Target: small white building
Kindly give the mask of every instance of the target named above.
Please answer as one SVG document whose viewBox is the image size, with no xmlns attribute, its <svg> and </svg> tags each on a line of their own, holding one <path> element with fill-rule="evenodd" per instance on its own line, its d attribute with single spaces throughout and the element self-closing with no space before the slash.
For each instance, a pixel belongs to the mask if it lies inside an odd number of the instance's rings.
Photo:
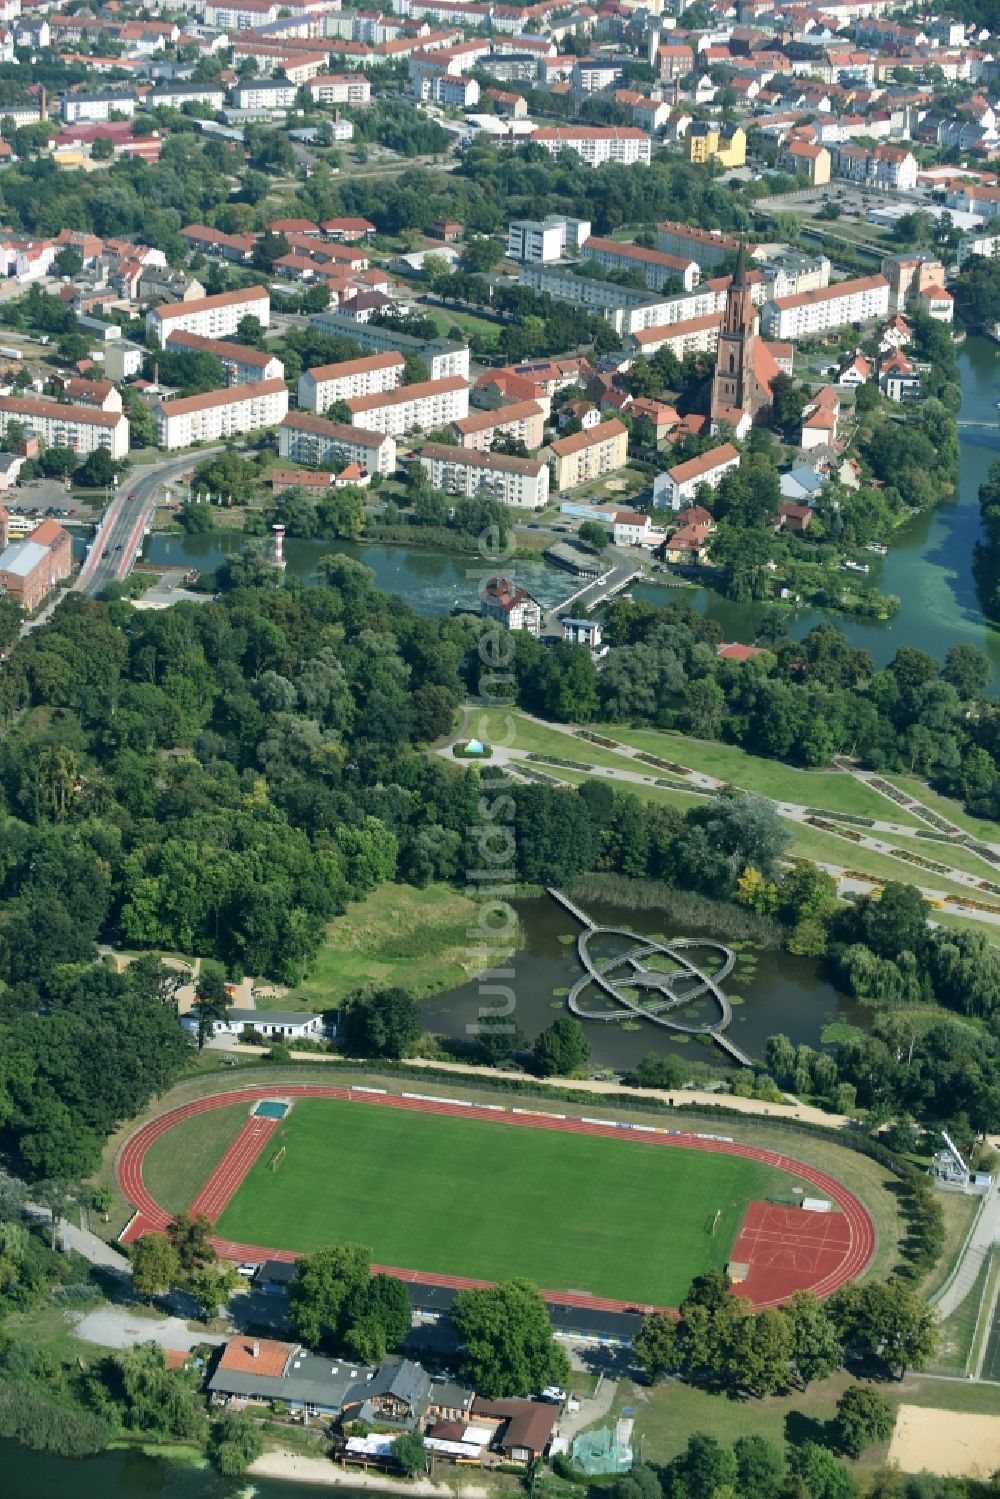
<svg viewBox="0 0 1000 1499">
<path fill-rule="evenodd" d="M 224 1035 L 240 1039 L 248 1029 L 271 1039 L 289 1042 L 305 1039 L 320 1039 L 323 1033 L 324 1024 L 323 1015 L 303 1012 L 231 1008 L 224 1019 L 216 1019 L 210 1022 L 210 1033 L 212 1037 Z M 195 1009 L 182 1016 L 182 1024 L 189 1031 L 197 1035 L 199 1014 Z"/>
</svg>

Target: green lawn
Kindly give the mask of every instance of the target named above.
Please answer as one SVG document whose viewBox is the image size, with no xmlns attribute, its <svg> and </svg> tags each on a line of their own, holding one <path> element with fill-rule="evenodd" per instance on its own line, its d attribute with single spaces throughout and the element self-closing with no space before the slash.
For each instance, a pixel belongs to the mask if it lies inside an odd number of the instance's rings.
<svg viewBox="0 0 1000 1499">
<path fill-rule="evenodd" d="M 178 1213 L 190 1207 L 201 1188 L 233 1142 L 248 1117 L 249 1105 L 241 1104 L 209 1110 L 182 1121 L 170 1129 L 150 1146 L 143 1163 L 143 1180 L 156 1201 L 170 1213 Z"/>
<path fill-rule="evenodd" d="M 781 762 L 751 755 L 737 747 L 689 738 L 678 733 L 614 726 L 596 729 L 609 737 L 698 771 L 776 800 L 891 821 L 919 827 L 925 825 L 845 772 L 796 769 Z"/>
<path fill-rule="evenodd" d="M 467 334 L 476 334 L 486 342 L 496 345 L 502 328 L 498 323 L 471 313 L 450 308 L 435 307 L 428 310 L 442 336 L 447 336 L 449 328 L 456 326 Z"/>
<path fill-rule="evenodd" d="M 658 773 L 628 756 L 604 749 L 563 730 L 526 718 L 514 710 L 502 708 L 488 709 L 471 708 L 465 716 L 463 733 L 476 736 L 486 743 L 514 748 L 519 750 L 549 754 L 582 764 L 622 770 L 632 773 Z M 606 733 L 602 726 L 596 726 L 595 733 Z"/>
<path fill-rule="evenodd" d="M 493 1279 L 524 1275 L 546 1289 L 579 1291 L 676 1306 L 695 1272 L 726 1263 L 749 1200 L 790 1193 L 793 1176 L 735 1156 L 707 1154 L 628 1139 L 612 1140 L 483 1121 L 412 1113 L 364 1103 L 312 1100 L 299 1102 L 273 1138 L 287 1150 L 278 1172 L 269 1169 L 270 1147 L 257 1162 L 220 1219 L 219 1233 L 238 1241 L 305 1252 L 345 1239 L 371 1246 L 374 1261 L 402 1268 Z M 717 1208 L 723 1214 L 714 1238 L 709 1229 Z"/>
<path fill-rule="evenodd" d="M 620 1382 L 611 1413 L 617 1417 L 625 1406 L 635 1410 L 636 1435 L 641 1441 L 642 1461 L 656 1465 L 665 1463 L 684 1449 L 691 1432 L 704 1432 L 729 1447 L 738 1437 L 758 1434 L 780 1446 L 786 1441 L 794 1447 L 807 1440 L 822 1440 L 822 1428 L 835 1419 L 837 1398 L 855 1381 L 842 1371 L 828 1379 L 810 1385 L 806 1390 L 757 1400 L 738 1401 L 675 1381 L 663 1381 L 651 1388 Z M 997 1394 L 995 1386 L 909 1374 L 903 1380 L 881 1383 L 876 1387 L 894 1408 L 903 1404 L 960 1412 L 997 1414 Z M 871 1446 L 856 1463 L 847 1459 L 847 1466 L 860 1476 L 870 1475 L 887 1460 L 888 1442 Z"/>
<path fill-rule="evenodd" d="M 889 880 L 918 885 L 967 898 L 977 898 L 977 893 L 969 887 L 885 854 L 854 845 L 849 841 L 810 826 L 789 823 L 794 838 L 788 851 L 821 863 L 841 866 L 877 880 Z"/>
<path fill-rule="evenodd" d="M 432 884 L 420 889 L 407 885 L 385 884 L 331 923 L 310 973 L 291 998 L 291 1003 L 309 1009 L 335 1008 L 351 991 L 371 985 L 388 986 L 403 984 L 419 999 L 463 983 L 477 970 L 467 929 L 475 924 L 477 909 L 474 900 L 445 884 Z"/>
<path fill-rule="evenodd" d="M 884 778 L 889 781 L 939 815 L 970 834 L 987 842 L 1000 842 L 1000 824 L 972 817 L 965 813 L 960 803 L 937 793 L 916 777 L 890 774 Z"/>
</svg>

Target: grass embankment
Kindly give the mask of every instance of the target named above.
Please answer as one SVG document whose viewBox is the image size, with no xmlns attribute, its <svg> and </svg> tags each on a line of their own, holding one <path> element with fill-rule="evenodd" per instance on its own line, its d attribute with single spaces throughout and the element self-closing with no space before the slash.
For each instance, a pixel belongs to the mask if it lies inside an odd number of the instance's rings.
<svg viewBox="0 0 1000 1499">
<path fill-rule="evenodd" d="M 938 1354 L 933 1366 L 936 1371 L 949 1377 L 962 1377 L 966 1374 L 973 1342 L 976 1336 L 986 1283 L 990 1267 L 988 1261 L 983 1263 L 973 1288 L 955 1312 L 940 1323 L 941 1340 Z"/>
<path fill-rule="evenodd" d="M 468 933 L 477 923 L 477 905 L 471 898 L 445 884 L 432 884 L 422 888 L 387 883 L 330 924 L 309 976 L 281 1006 L 314 1010 L 336 1008 L 349 993 L 362 987 L 402 985 L 420 999 L 461 984 L 481 970 L 475 945 Z M 493 948 L 492 962 L 500 956 Z"/>
<path fill-rule="evenodd" d="M 278 1171 L 270 1169 L 271 1147 L 254 1165 L 219 1221 L 219 1233 L 238 1241 L 309 1252 L 329 1242 L 331 1222 L 337 1224 L 339 1237 L 371 1246 L 376 1261 L 410 1269 L 494 1279 L 523 1275 L 542 1286 L 676 1306 L 697 1272 L 725 1265 L 750 1200 L 789 1195 L 801 1183 L 796 1176 L 735 1156 L 705 1153 L 630 1138 L 612 1139 L 463 1118 L 423 1115 L 357 1102 L 301 1100 L 270 1142 L 287 1150 Z M 721 1215 L 715 1234 L 710 1231 L 717 1210 Z"/>
<path fill-rule="evenodd" d="M 485 343 L 496 346 L 502 328 L 500 323 L 463 311 L 435 306 L 427 309 L 436 325 L 441 336 L 447 336 L 449 328 L 457 326 L 467 335 L 475 334 Z"/>
<path fill-rule="evenodd" d="M 143 1179 L 156 1201 L 170 1213 L 176 1214 L 190 1207 L 198 1192 L 230 1147 L 248 1117 L 249 1107 L 244 1103 L 205 1112 L 179 1123 L 150 1145 L 143 1164 Z"/>
<path fill-rule="evenodd" d="M 750 791 L 781 801 L 920 827 L 920 821 L 842 770 L 799 770 L 782 762 L 752 755 L 735 746 L 690 738 L 679 733 L 612 726 L 596 729 L 609 737 Z"/>
<path fill-rule="evenodd" d="M 916 777 L 896 774 L 887 774 L 885 778 L 914 799 L 922 803 L 931 810 L 971 835 L 986 842 L 1000 843 L 1000 827 L 997 823 L 969 816 L 958 801 L 942 796 Z"/>
</svg>

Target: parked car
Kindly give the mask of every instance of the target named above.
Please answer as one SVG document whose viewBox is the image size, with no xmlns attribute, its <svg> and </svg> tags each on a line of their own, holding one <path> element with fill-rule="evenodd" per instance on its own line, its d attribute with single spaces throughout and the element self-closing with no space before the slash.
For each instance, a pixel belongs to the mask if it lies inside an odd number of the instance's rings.
<svg viewBox="0 0 1000 1499">
<path fill-rule="evenodd" d="M 561 1387 L 554 1385 L 550 1385 L 545 1387 L 541 1393 L 541 1399 L 550 1403 L 562 1404 L 567 1398 L 567 1392 Z"/>
</svg>

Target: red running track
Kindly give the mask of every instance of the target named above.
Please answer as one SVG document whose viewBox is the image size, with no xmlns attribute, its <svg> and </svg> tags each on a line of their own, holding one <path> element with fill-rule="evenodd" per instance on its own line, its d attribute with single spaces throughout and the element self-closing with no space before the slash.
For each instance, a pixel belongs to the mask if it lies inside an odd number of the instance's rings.
<svg viewBox="0 0 1000 1499">
<path fill-rule="evenodd" d="M 212 1222 L 216 1222 L 268 1141 L 280 1119 L 252 1114 L 233 1143 L 201 1189 L 190 1208 L 192 1215 L 203 1214 Z"/>
<path fill-rule="evenodd" d="M 131 1243 L 151 1231 L 163 1230 L 172 1218 L 153 1198 L 143 1181 L 143 1160 L 151 1144 L 176 1124 L 212 1109 L 269 1098 L 326 1098 L 538 1129 L 552 1129 L 621 1140 L 638 1138 L 630 1129 L 538 1112 L 516 1114 L 503 1109 L 355 1090 L 331 1085 L 299 1084 L 278 1087 L 252 1086 L 208 1096 L 165 1112 L 141 1128 L 124 1143 L 115 1165 L 119 1187 L 136 1211 L 120 1240 Z M 859 1199 L 834 1178 L 796 1159 L 758 1147 L 680 1132 L 662 1133 L 644 1130 L 638 1137 L 645 1143 L 734 1155 L 792 1172 L 838 1206 L 843 1217 L 792 1210 L 797 1225 L 820 1217 L 828 1226 L 836 1220 L 839 1254 L 834 1258 L 828 1251 L 818 1256 L 807 1287 L 825 1298 L 861 1273 L 872 1260 L 876 1246 L 875 1224 Z M 752 1271 L 740 1289 L 756 1310 L 782 1303 L 804 1286 L 801 1268 L 777 1265 L 769 1237 L 760 1233 L 756 1213 L 764 1205 L 752 1203 L 736 1244 Z M 220 1213 L 269 1137 L 250 1136 L 248 1125 L 277 1122 L 250 1119 L 203 1188 L 195 1203 L 220 1201 Z M 374 1265 L 372 1269 L 409 1282 L 463 1289 L 492 1284 L 483 1280 Z M 216 1238 L 212 1241 L 221 1256 L 236 1260 L 295 1259 L 296 1254 Z M 569 1292 L 542 1291 L 546 1300 L 591 1309 L 621 1311 L 635 1307 L 633 1302 Z M 256 1145 L 249 1155 L 251 1138 Z"/>
</svg>

